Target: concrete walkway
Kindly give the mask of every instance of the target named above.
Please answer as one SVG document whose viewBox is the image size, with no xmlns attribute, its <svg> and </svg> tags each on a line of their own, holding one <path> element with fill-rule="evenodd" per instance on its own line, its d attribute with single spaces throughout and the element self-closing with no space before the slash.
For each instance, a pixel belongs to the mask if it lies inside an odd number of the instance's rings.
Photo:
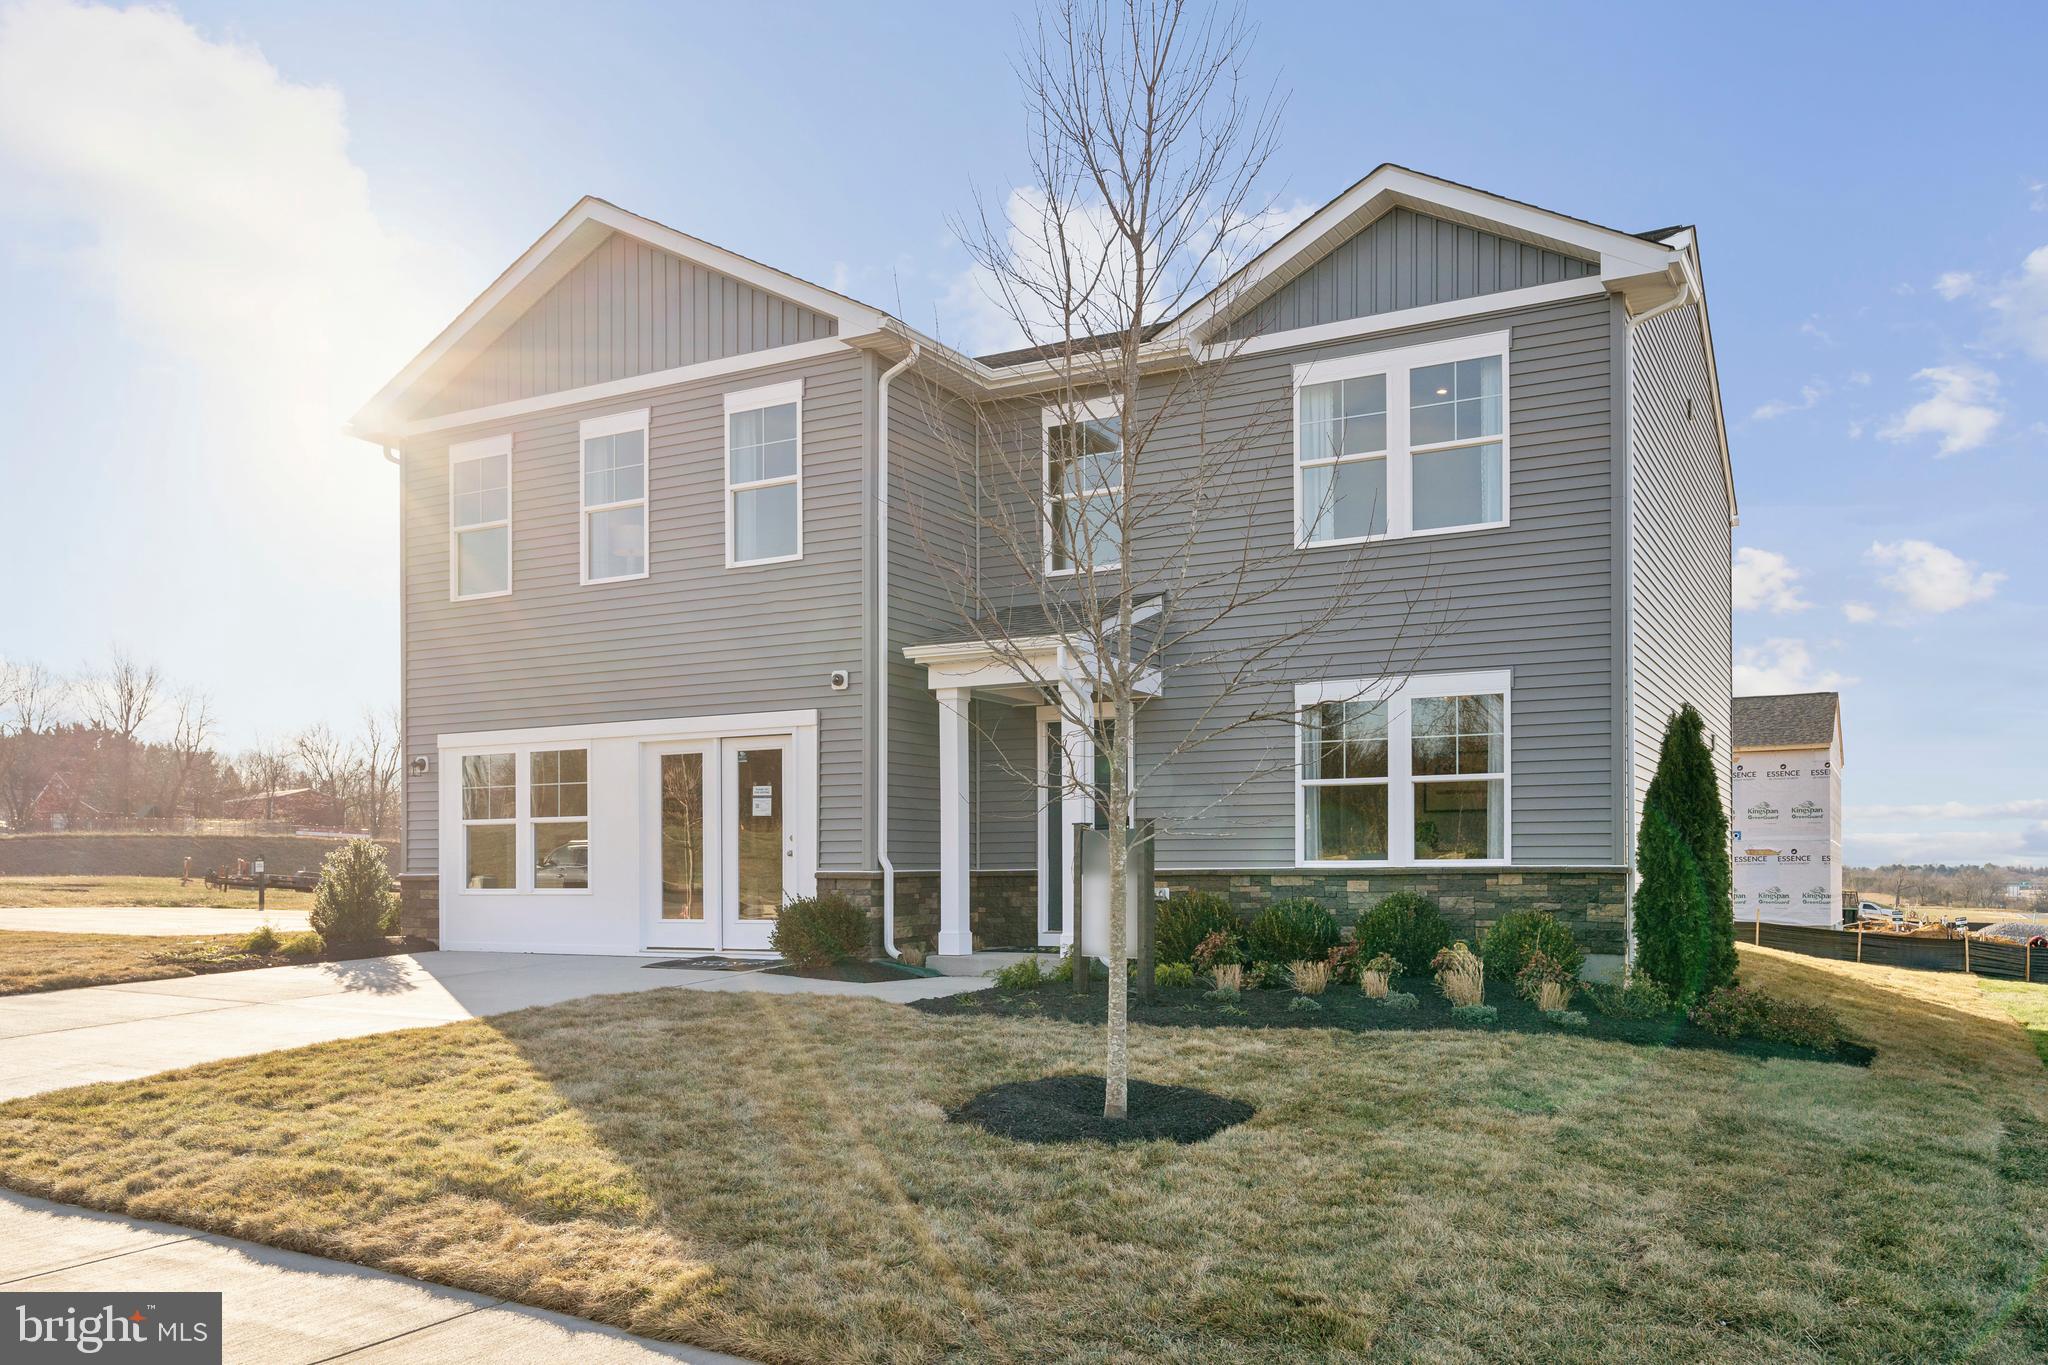
<svg viewBox="0 0 2048 1365">
<path fill-rule="evenodd" d="M 494 1365 L 501 1360 L 616 1365 L 677 1361 L 712 1363 L 738 1362 L 737 1357 L 640 1338 L 584 1320 L 352 1265 L 160 1224 L 94 1212 L 0 1191 L 0 1287 L 11 1293 L 61 1291 L 121 1295 L 190 1291 L 223 1293 L 223 1360 L 230 1365 L 308 1365 L 343 1358 L 350 1362 L 405 1362 L 409 1365 Z"/>
<path fill-rule="evenodd" d="M 332 1040 L 452 1022 L 585 996 L 663 988 L 859 995 L 903 1002 L 985 987 L 986 979 L 933 977 L 874 984 L 855 984 L 744 972 L 650 969 L 645 958 L 457 952 L 425 953 L 0 997 L 0 1100 L 91 1082 L 126 1080 L 194 1064 Z"/>
<path fill-rule="evenodd" d="M 0 907 L 0 931 L 70 932 L 144 936 L 153 935 L 176 936 L 246 933 L 267 922 L 280 935 L 310 929 L 308 912 L 271 909 L 261 913 L 253 909 L 221 909 L 201 907 Z"/>
</svg>

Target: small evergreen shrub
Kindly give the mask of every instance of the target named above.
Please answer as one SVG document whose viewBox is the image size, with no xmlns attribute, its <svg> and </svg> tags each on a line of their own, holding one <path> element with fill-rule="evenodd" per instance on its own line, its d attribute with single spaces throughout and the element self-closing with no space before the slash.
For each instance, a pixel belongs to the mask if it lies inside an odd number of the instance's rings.
<svg viewBox="0 0 2048 1365">
<path fill-rule="evenodd" d="M 781 907 L 770 944 L 777 953 L 798 967 L 818 968 L 865 955 L 871 938 L 866 912 L 837 893 L 793 898 Z"/>
<path fill-rule="evenodd" d="M 1616 1019 L 1639 1021 L 1669 1017 L 1677 1011 L 1677 1005 L 1663 988 L 1645 976 L 1634 973 L 1624 986 L 1601 983 L 1584 986 L 1586 996 L 1602 1014 Z"/>
<path fill-rule="evenodd" d="M 1324 993 L 1330 983 L 1330 968 L 1327 961 L 1298 961 L 1291 964 L 1289 969 L 1290 979 L 1295 990 L 1304 997 L 1318 996 Z"/>
<path fill-rule="evenodd" d="M 280 943 L 278 951 L 283 955 L 290 958 L 308 958 L 318 956 L 325 951 L 326 945 L 320 934 L 313 931 L 306 931 L 288 936 Z"/>
<path fill-rule="evenodd" d="M 1778 1000 L 1756 987 L 1724 986 L 1709 993 L 1687 1013 L 1692 1022 L 1706 1031 L 1725 1038 L 1748 1038 L 1831 1051 L 1843 1040 L 1839 1019 L 1825 1006 Z"/>
<path fill-rule="evenodd" d="M 1340 932 L 1334 916 L 1320 904 L 1304 898 L 1275 901 L 1253 919 L 1245 934 L 1245 948 L 1250 958 L 1257 963 L 1284 964 L 1299 961 L 1324 959 L 1339 942 Z"/>
<path fill-rule="evenodd" d="M 1497 1022 L 1498 1012 L 1497 1007 L 1476 1003 L 1455 1005 L 1450 1012 L 1454 1023 L 1466 1026 L 1488 1026 Z"/>
<path fill-rule="evenodd" d="M 1210 935 L 1220 932 L 1235 938 L 1241 928 L 1241 922 L 1226 897 L 1206 892 L 1187 892 L 1171 897 L 1157 909 L 1154 925 L 1154 944 L 1155 962 L 1163 964 L 1193 963 L 1196 950 Z"/>
<path fill-rule="evenodd" d="M 278 950 L 280 940 L 271 926 L 265 923 L 250 933 L 244 941 L 243 948 L 246 953 L 258 956 L 269 956 L 275 954 Z"/>
<path fill-rule="evenodd" d="M 1229 1003 L 1237 1001 L 1242 994 L 1237 986 L 1220 984 L 1206 992 L 1204 998 L 1213 1001 Z"/>
<path fill-rule="evenodd" d="M 1419 1000 L 1414 994 L 1406 992 L 1391 991 L 1379 1001 L 1383 1008 L 1398 1011 L 1412 1011 L 1419 1007 Z"/>
<path fill-rule="evenodd" d="M 1320 1011 L 1322 1006 L 1320 1001 L 1308 995 L 1298 995 L 1289 1002 L 1288 1008 L 1290 1012 L 1305 1012 Z"/>
<path fill-rule="evenodd" d="M 341 845 L 325 857 L 308 922 L 325 942 L 346 945 L 370 942 L 382 936 L 388 919 L 397 911 L 383 848 L 368 838 L 355 838 Z"/>
<path fill-rule="evenodd" d="M 1360 966 L 1359 979 L 1362 991 L 1367 997 L 1384 1000 L 1389 996 L 1392 979 L 1399 970 L 1401 963 L 1389 953 L 1381 952 Z"/>
<path fill-rule="evenodd" d="M 1484 970 L 1482 960 L 1473 954 L 1465 943 L 1460 941 L 1438 952 L 1431 961 L 1430 967 L 1435 976 L 1439 990 L 1454 1008 L 1483 1005 L 1484 992 Z"/>
<path fill-rule="evenodd" d="M 1218 967 L 1240 964 L 1244 959 L 1239 937 L 1234 929 L 1214 929 L 1201 940 L 1191 955 L 1191 964 L 1198 972 L 1211 973 Z"/>
<path fill-rule="evenodd" d="M 1009 991 L 1024 991 L 1038 989 L 1052 980 L 1051 975 L 1043 971 L 1036 955 L 994 971 L 994 979 L 998 989 Z"/>
<path fill-rule="evenodd" d="M 1185 962 L 1155 964 L 1155 986 L 1160 989 L 1182 989 L 1195 987 L 1197 979 L 1193 967 Z"/>
<path fill-rule="evenodd" d="M 1361 952 L 1369 957 L 1387 952 L 1399 960 L 1403 974 L 1418 976 L 1425 975 L 1434 956 L 1453 942 L 1451 929 L 1435 902 L 1417 892 L 1396 892 L 1380 901 L 1360 919 L 1354 933 Z"/>
<path fill-rule="evenodd" d="M 1505 984 L 1518 981 L 1532 954 L 1539 953 L 1568 969 L 1569 976 L 1575 978 L 1584 965 L 1584 951 L 1568 928 L 1545 911 L 1519 911 L 1503 916 L 1485 935 L 1481 949 L 1489 977 Z"/>
<path fill-rule="evenodd" d="M 1584 1029 L 1587 1025 L 1587 1017 L 1583 1012 L 1567 1009 L 1562 1009 L 1546 1013 L 1546 1017 L 1551 1023 L 1567 1029 Z"/>
</svg>

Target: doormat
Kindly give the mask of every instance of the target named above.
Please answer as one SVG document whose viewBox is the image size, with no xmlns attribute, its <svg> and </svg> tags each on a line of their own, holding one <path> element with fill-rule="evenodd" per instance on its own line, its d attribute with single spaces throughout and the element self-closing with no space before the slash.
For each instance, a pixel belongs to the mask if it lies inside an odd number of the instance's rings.
<svg viewBox="0 0 2048 1365">
<path fill-rule="evenodd" d="M 753 971 L 766 969 L 780 965 L 781 960 L 777 958 L 756 958 L 744 959 L 716 956 L 701 956 L 692 958 L 660 960 L 644 964 L 646 968 L 712 971 Z"/>
</svg>

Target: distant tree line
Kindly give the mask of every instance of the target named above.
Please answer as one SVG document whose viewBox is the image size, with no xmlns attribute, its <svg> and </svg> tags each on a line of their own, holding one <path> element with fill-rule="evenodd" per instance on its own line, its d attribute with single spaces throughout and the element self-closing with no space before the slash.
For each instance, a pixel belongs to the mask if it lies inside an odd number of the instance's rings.
<svg viewBox="0 0 2048 1365">
<path fill-rule="evenodd" d="M 365 707 L 353 728 L 339 731 L 323 722 L 236 753 L 221 748 L 218 716 L 205 693 L 173 684 L 156 666 L 118 651 L 100 666 L 67 676 L 39 662 L 0 661 L 0 819 L 11 829 L 81 828 L 154 820 L 239 818 L 321 824 L 387 836 L 397 830 L 401 752 L 395 707 Z"/>
<path fill-rule="evenodd" d="M 1988 864 L 1891 864 L 1875 867 L 1845 867 L 1845 888 L 1860 895 L 1876 893 L 1888 901 L 1896 895 L 1904 905 L 1930 907 L 1975 907 L 2029 909 L 2039 906 L 2048 907 L 2048 897 L 2038 892 L 2030 896 L 2009 897 L 2008 888 L 2025 883 L 2048 889 L 2048 869 Z"/>
</svg>

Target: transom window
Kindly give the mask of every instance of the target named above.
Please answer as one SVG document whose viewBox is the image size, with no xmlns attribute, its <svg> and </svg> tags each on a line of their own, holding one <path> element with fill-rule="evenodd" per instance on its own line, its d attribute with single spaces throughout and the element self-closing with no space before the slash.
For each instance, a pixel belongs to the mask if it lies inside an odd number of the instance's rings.
<svg viewBox="0 0 2048 1365">
<path fill-rule="evenodd" d="M 1302 864 L 1401 863 L 1452 860 L 1500 862 L 1508 859 L 1508 704 L 1511 676 L 1504 671 L 1311 684 L 1296 688 L 1301 727 L 1298 784 L 1298 850 Z"/>
<path fill-rule="evenodd" d="M 494 596 L 510 591 L 510 436 L 453 445 L 449 451 L 451 597 L 458 598 Z"/>
<path fill-rule="evenodd" d="M 1296 366 L 1296 492 L 1298 544 L 1309 546 L 1503 525 L 1507 520 L 1506 333 L 1316 362 Z"/>
<path fill-rule="evenodd" d="M 1044 451 L 1046 503 L 1046 568 L 1049 573 L 1061 574 L 1118 567 L 1122 560 L 1123 451 L 1120 415 L 1113 400 L 1097 400 L 1088 404 L 1044 408 Z"/>
<path fill-rule="evenodd" d="M 727 559 L 729 567 L 799 559 L 802 553 L 801 380 L 786 384 L 726 395 L 727 457 Z"/>
<path fill-rule="evenodd" d="M 647 409 L 584 420 L 581 424 L 582 582 L 595 583 L 644 577 L 648 571 Z"/>
<path fill-rule="evenodd" d="M 587 891 L 590 869 L 588 750 L 579 748 L 474 753 L 457 758 L 463 866 L 462 885 L 466 891 Z"/>
</svg>

